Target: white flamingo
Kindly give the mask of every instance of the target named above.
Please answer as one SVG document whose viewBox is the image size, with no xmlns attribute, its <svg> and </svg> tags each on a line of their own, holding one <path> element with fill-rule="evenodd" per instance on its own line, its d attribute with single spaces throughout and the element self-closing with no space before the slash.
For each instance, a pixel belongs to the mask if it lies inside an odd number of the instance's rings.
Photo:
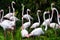
<svg viewBox="0 0 60 40">
<path fill-rule="evenodd" d="M 42 24 L 43 25 L 47 25 L 45 24 L 49 25 L 52 20 L 53 16 L 54 9 L 53 6 L 54 4 L 52 2 L 51 7 L 52 11 L 52 15 L 50 19 L 50 17 L 47 19 L 45 19 L 45 14 L 49 13 L 49 11 L 46 12 L 46 10 L 43 15 L 44 21 Z M 49 14 L 49 16 L 50 16 L 50 15 Z"/>
<path fill-rule="evenodd" d="M 28 31 L 26 29 L 22 29 L 21 32 L 22 37 L 30 37 L 28 35 Z"/>
<path fill-rule="evenodd" d="M 40 21 L 39 14 L 38 13 L 42 11 L 38 10 L 37 11 L 38 22 L 37 22 L 33 24 L 32 24 L 31 28 L 35 28 L 39 26 L 40 25 Z"/>
<path fill-rule="evenodd" d="M 10 6 L 9 8 L 9 13 L 4 16 L 5 18 L 9 18 L 13 15 L 10 11 Z M 13 0 L 11 4 L 12 8 L 13 9 L 13 4 L 15 4 L 15 2 Z M 15 10 L 13 10 L 13 11 L 14 11 Z"/>
<path fill-rule="evenodd" d="M 58 26 L 59 23 L 59 21 L 57 25 L 57 23 L 50 23 L 50 27 L 53 28 L 57 29 L 60 28 L 59 24 Z M 57 21 L 58 19 L 58 10 L 55 8 L 51 8 L 57 12 Z"/>
<path fill-rule="evenodd" d="M 28 17 L 29 21 L 23 24 L 22 27 L 23 28 L 25 29 L 31 25 L 30 18 Z M 31 10 L 27 9 L 27 15 L 28 15 L 28 11 L 29 11 Z"/>
<path fill-rule="evenodd" d="M 24 5 L 22 4 L 21 3 L 22 7 L 22 25 L 23 23 L 23 18 L 29 20 L 28 17 L 31 19 L 33 19 L 29 14 L 27 15 L 28 14 L 23 14 L 24 12 Z M 28 11 L 27 10 L 27 12 L 28 12 Z"/>
<path fill-rule="evenodd" d="M 45 34 L 44 33 L 43 29 L 41 28 L 37 28 L 33 30 L 28 36 L 28 37 L 33 36 L 40 36 L 41 34 Z M 46 26 L 45 29 L 44 30 L 46 30 Z"/>
<path fill-rule="evenodd" d="M 0 24 L 1 27 L 3 28 L 5 37 L 6 37 L 6 31 L 5 33 L 6 29 L 10 29 L 14 30 L 14 26 L 13 28 L 9 20 L 7 20 L 1 21 L 3 20 L 4 10 L 1 10 L 1 12 L 3 12 Z"/>
<path fill-rule="evenodd" d="M 13 13 L 11 13 L 10 9 L 11 10 L 9 5 L 9 13 L 4 16 L 4 18 L 9 18 L 7 19 L 13 20 L 13 18 L 15 18 L 16 21 L 20 19 L 16 18 L 18 17 L 13 17 Z M 13 0 L 12 3 L 11 3 L 13 11 L 14 11 L 13 3 L 14 5 L 15 3 Z"/>
<path fill-rule="evenodd" d="M 47 24 L 48 26 L 51 20 L 50 18 L 45 20 L 45 14 L 49 13 L 49 11 L 45 11 L 43 15 L 44 21 L 41 26 L 42 26 L 42 25 L 47 27 Z M 47 30 L 46 28 L 45 30 Z M 52 18 L 52 17 L 51 16 L 51 18 Z"/>
</svg>

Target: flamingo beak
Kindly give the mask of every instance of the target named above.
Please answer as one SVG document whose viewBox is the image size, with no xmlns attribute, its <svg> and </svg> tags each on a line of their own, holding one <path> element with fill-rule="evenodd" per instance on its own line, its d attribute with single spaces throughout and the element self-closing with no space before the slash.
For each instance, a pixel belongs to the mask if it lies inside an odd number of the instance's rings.
<svg viewBox="0 0 60 40">
<path fill-rule="evenodd" d="M 28 34 L 24 35 L 28 38 L 29 38 L 29 35 Z"/>
</svg>

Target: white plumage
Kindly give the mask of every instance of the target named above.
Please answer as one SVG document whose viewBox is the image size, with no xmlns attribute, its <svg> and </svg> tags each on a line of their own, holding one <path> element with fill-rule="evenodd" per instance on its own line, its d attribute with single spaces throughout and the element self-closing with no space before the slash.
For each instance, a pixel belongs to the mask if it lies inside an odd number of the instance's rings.
<svg viewBox="0 0 60 40">
<path fill-rule="evenodd" d="M 9 6 L 9 13 L 4 16 L 4 17 L 9 19 L 12 20 L 15 18 L 16 21 L 19 20 L 18 18 L 14 16 L 13 18 L 13 13 L 11 13 L 10 8 Z M 13 0 L 11 4 L 12 6 L 13 12 L 16 10 L 13 8 L 13 4 L 15 4 L 15 2 Z"/>
<path fill-rule="evenodd" d="M 60 26 L 60 14 L 58 14 L 57 18 L 58 16 L 58 23 Z"/>
<path fill-rule="evenodd" d="M 24 16 L 23 14 L 23 18 L 27 19 L 28 20 L 29 20 L 28 17 L 31 19 L 34 19 L 29 15 L 25 14 Z"/>
<path fill-rule="evenodd" d="M 27 23 L 24 23 L 22 27 L 25 29 L 29 27 L 31 23 L 29 22 L 25 22 Z"/>
<path fill-rule="evenodd" d="M 45 11 L 43 15 L 44 21 L 41 26 L 42 26 L 42 25 L 46 27 L 45 32 L 47 29 L 47 25 L 49 25 L 51 20 L 50 18 L 45 20 L 45 14 L 49 13 L 49 11 Z M 51 16 L 51 18 L 52 18 L 52 17 Z"/>
<path fill-rule="evenodd" d="M 22 29 L 21 32 L 22 37 L 28 37 L 28 31 L 26 29 Z"/>
<path fill-rule="evenodd" d="M 1 20 L 0 25 L 2 27 L 3 27 L 4 30 L 8 29 L 6 28 L 10 28 L 14 29 L 15 28 L 11 27 L 15 25 L 15 20 L 11 21 L 9 20 L 2 20 L 4 21 Z M 3 12 L 3 14 L 1 19 L 2 19 L 3 19 L 4 12 L 4 10 L 0 10 Z"/>
<path fill-rule="evenodd" d="M 53 28 L 58 29 L 59 27 L 60 26 L 56 23 L 50 23 L 50 27 Z"/>
<path fill-rule="evenodd" d="M 30 18 L 28 17 L 29 21 L 29 22 L 24 23 L 22 26 L 22 28 L 26 29 L 28 27 L 31 25 Z M 26 10 L 29 11 L 31 10 L 28 9 Z M 28 12 L 27 12 L 27 16 L 28 14 Z"/>
<path fill-rule="evenodd" d="M 44 30 L 43 32 L 42 28 L 37 28 L 33 30 L 29 35 L 29 37 L 32 36 L 41 36 L 39 35 L 44 34 Z"/>
<path fill-rule="evenodd" d="M 37 10 L 37 14 L 38 20 L 39 22 L 37 22 L 33 24 L 32 24 L 31 28 L 35 28 L 39 26 L 40 25 L 40 19 L 38 13 L 38 12 L 42 12 L 39 10 Z"/>
<path fill-rule="evenodd" d="M 4 21 L 0 23 L 0 26 L 3 27 L 4 30 L 8 29 L 12 29 L 13 30 L 14 29 L 11 24 L 10 22 L 12 22 L 8 20 L 4 20 Z"/>
</svg>

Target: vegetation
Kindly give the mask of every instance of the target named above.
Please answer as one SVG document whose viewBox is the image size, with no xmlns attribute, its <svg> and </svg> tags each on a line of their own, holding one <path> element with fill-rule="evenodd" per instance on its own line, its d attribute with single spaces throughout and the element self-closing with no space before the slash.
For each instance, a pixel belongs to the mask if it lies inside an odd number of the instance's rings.
<svg viewBox="0 0 60 40">
<path fill-rule="evenodd" d="M 25 13 L 26 13 L 26 9 L 29 8 L 31 11 L 30 15 L 35 19 L 32 22 L 36 22 L 37 20 L 36 11 L 39 9 L 43 12 L 40 14 L 40 18 L 41 18 L 41 23 L 43 22 L 43 17 L 42 17 L 43 16 L 43 13 L 45 10 L 50 10 L 51 11 L 50 9 L 50 4 L 53 2 L 55 3 L 55 7 L 58 9 L 59 12 L 60 12 L 60 0 L 0 0 L 0 9 L 4 9 L 6 15 L 8 13 L 8 6 L 11 6 L 11 2 L 14 1 L 17 3 L 14 6 L 15 9 L 16 9 L 16 17 L 20 19 L 20 21 L 18 21 L 16 22 L 16 29 L 14 31 L 12 35 L 12 32 L 8 31 L 6 32 L 6 40 L 60 40 L 60 36 L 59 35 L 60 35 L 60 29 L 57 30 L 55 30 L 51 28 L 48 28 L 48 30 L 45 33 L 44 35 L 36 36 L 37 37 L 23 38 L 21 37 L 21 33 L 20 32 L 21 32 L 20 26 L 21 27 L 22 24 L 21 17 L 22 17 L 22 13 L 21 12 L 23 11 L 21 9 L 22 9 L 21 3 L 23 3 L 25 5 Z M 4 40 L 4 31 L 2 27 L 0 27 L 0 40 Z M 53 19 L 55 20 L 55 23 L 57 21 L 57 17 L 56 16 L 54 16 L 54 18 Z M 11 9 L 12 12 L 12 9 Z M 54 14 L 55 15 L 55 14 Z M 47 17 L 47 16 L 46 16 Z M 56 18 L 56 19 L 55 19 Z M 30 30 L 29 30 L 30 31 Z M 13 37 L 12 37 L 13 36 Z"/>
</svg>

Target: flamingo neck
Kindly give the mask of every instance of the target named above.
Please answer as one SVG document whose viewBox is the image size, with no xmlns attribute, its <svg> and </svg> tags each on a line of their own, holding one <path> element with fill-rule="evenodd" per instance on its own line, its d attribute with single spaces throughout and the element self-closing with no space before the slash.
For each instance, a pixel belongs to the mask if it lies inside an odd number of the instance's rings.
<svg viewBox="0 0 60 40">
<path fill-rule="evenodd" d="M 14 8 L 13 5 L 13 3 L 11 3 L 12 9 Z"/>
<path fill-rule="evenodd" d="M 43 15 L 43 16 L 45 22 L 45 13 L 47 12 L 44 12 Z"/>
<path fill-rule="evenodd" d="M 22 26 L 23 24 L 23 17 L 24 13 L 23 15 L 24 11 L 24 6 L 22 6 Z"/>
<path fill-rule="evenodd" d="M 14 19 L 13 21 L 15 24 L 16 19 L 15 21 L 15 9 L 13 7 L 13 15 Z"/>
<path fill-rule="evenodd" d="M 45 32 L 47 29 L 47 25 L 45 25 Z"/>
<path fill-rule="evenodd" d="M 58 17 L 58 23 L 60 26 L 59 22 L 59 19 L 60 17 Z"/>
<path fill-rule="evenodd" d="M 37 11 L 37 15 L 39 23 L 40 25 L 40 19 Z"/>
<path fill-rule="evenodd" d="M 45 17 L 46 13 L 47 14 L 46 10 L 43 15 L 44 21 L 46 20 Z M 50 14 L 49 17 L 50 19 Z"/>
<path fill-rule="evenodd" d="M 3 10 L 2 19 L 1 17 L 1 22 L 2 22 L 4 14 L 4 12 Z"/>
</svg>

